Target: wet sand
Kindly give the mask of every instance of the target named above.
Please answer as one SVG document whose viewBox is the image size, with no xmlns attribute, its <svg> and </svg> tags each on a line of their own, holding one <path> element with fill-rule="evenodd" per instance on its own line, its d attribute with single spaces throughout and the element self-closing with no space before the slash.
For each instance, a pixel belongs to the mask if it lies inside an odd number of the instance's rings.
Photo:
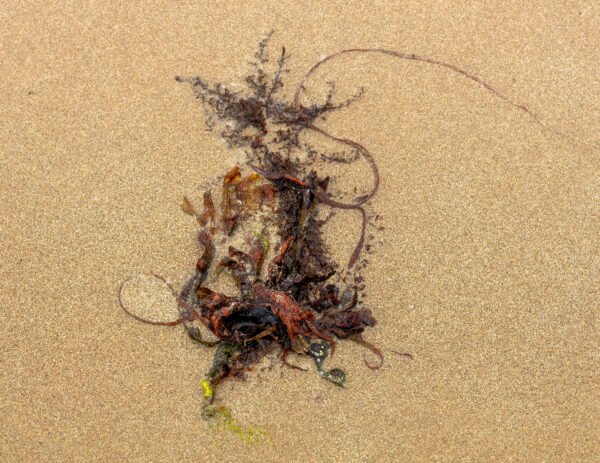
<svg viewBox="0 0 600 463">
<path fill-rule="evenodd" d="M 519 461 L 598 461 L 600 436 L 599 278 L 600 270 L 600 150 L 585 141 L 600 144 L 600 60 L 598 7 L 540 2 L 461 9 L 447 2 L 372 3 L 326 2 L 326 6 L 307 8 L 284 2 L 251 2 L 242 6 L 152 3 L 142 7 L 81 3 L 68 7 L 7 3 L 2 6 L 0 105 L 0 206 L 2 335 L 0 461 L 199 461 L 280 462 Z M 182 195 L 200 195 L 200 184 L 222 175 L 241 158 L 204 127 L 204 113 L 187 86 L 175 83 L 174 75 L 202 75 L 211 80 L 243 84 L 247 63 L 261 37 L 272 28 L 277 31 L 272 43 L 291 52 L 290 89 L 320 57 L 350 47 L 379 47 L 433 56 L 469 69 L 539 115 L 547 125 L 568 136 L 558 136 L 475 84 L 443 69 L 385 58 L 347 57 L 323 67 L 312 85 L 335 80 L 342 96 L 364 84 L 364 99 L 323 123 L 333 133 L 359 141 L 372 151 L 381 170 L 381 189 L 371 204 L 387 230 L 377 240 L 367 273 L 368 303 L 380 323 L 364 336 L 382 348 L 387 358 L 380 371 L 368 370 L 362 359 L 369 354 L 353 343 L 341 343 L 331 364 L 347 370 L 347 388 L 341 389 L 309 373 L 284 368 L 273 356 L 249 374 L 246 381 L 228 381 L 218 392 L 240 423 L 267 429 L 270 438 L 248 445 L 231 433 L 211 431 L 199 415 L 202 399 L 199 383 L 214 353 L 191 342 L 181 328 L 159 328 L 140 324 L 120 311 L 116 296 L 121 281 L 140 272 L 157 272 L 181 286 L 196 262 L 195 223 L 179 209 Z M 351 250 L 357 233 L 356 216 L 341 214 L 332 240 L 340 257 Z M 337 178 L 340 185 L 364 184 L 368 171 L 359 165 Z M 413 361 L 394 354 L 392 350 L 412 353 Z"/>
</svg>

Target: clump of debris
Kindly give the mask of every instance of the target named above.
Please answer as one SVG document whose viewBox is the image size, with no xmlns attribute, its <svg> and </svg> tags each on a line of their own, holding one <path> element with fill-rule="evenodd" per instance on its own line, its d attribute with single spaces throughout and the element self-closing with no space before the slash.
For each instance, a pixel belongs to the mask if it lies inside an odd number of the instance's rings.
<svg viewBox="0 0 600 463">
<path fill-rule="evenodd" d="M 269 35 L 260 42 L 252 63 L 253 73 L 246 78 L 247 89 L 242 92 L 234 91 L 219 83 L 211 84 L 199 77 L 176 77 L 177 81 L 190 84 L 196 96 L 205 106 L 207 127 L 218 132 L 231 149 L 243 149 L 246 154 L 246 165 L 233 167 L 222 179 L 220 197 L 215 201 L 210 190 L 205 192 L 200 209 L 185 197 L 183 203 L 184 212 L 196 218 L 199 225 L 198 240 L 202 251 L 193 274 L 180 292 L 173 289 L 180 308 L 180 318 L 171 322 L 156 322 L 143 319 L 124 309 L 138 320 L 159 325 L 184 325 L 192 339 L 207 346 L 217 346 L 214 360 L 202 383 L 207 404 L 204 417 L 214 416 L 216 409 L 207 405 L 213 402 L 215 385 L 229 377 L 242 375 L 268 353 L 278 351 L 284 364 L 301 369 L 287 361 L 289 352 L 312 357 L 321 377 L 341 387 L 347 378 L 341 369 L 324 369 L 325 359 L 333 352 L 339 339 L 351 339 L 369 348 L 382 360 L 381 351 L 360 337 L 362 332 L 376 323 L 371 311 L 363 302 L 364 281 L 355 275 L 365 266 L 361 260 L 368 217 L 362 206 L 374 195 L 378 181 L 376 166 L 371 162 L 376 181 L 373 190 L 349 203 L 333 199 L 328 192 L 329 178 L 320 176 L 312 164 L 316 156 L 328 162 L 355 162 L 361 155 L 372 161 L 364 148 L 352 141 L 333 137 L 314 124 L 329 113 L 349 106 L 360 94 L 340 103 L 333 103 L 334 90 L 332 85 L 323 103 L 304 106 L 298 102 L 298 91 L 293 101 L 287 101 L 281 96 L 288 55 L 283 47 L 272 72 L 268 72 L 269 65 L 268 50 Z M 354 280 L 347 284 L 340 275 L 341 265 L 333 261 L 324 239 L 323 228 L 330 215 L 324 218 L 320 208 L 357 210 L 362 216 L 362 230 L 346 269 L 354 267 Z M 348 153 L 330 155 L 318 152 L 301 141 L 301 133 L 312 130 L 342 144 Z M 233 290 L 225 291 L 216 287 L 221 276 L 235 282 Z"/>
</svg>

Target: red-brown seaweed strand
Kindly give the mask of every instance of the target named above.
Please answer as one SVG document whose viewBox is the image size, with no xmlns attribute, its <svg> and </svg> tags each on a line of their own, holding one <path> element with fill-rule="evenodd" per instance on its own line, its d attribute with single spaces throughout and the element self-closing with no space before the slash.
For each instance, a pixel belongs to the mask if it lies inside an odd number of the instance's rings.
<svg viewBox="0 0 600 463">
<path fill-rule="evenodd" d="M 306 82 L 317 69 L 327 62 L 346 54 L 381 54 L 393 57 L 398 59 L 425 63 L 445 68 L 463 76 L 470 80 L 479 84 L 487 91 L 513 107 L 525 113 L 537 124 L 549 132 L 561 138 L 580 143 L 589 144 L 600 149 L 600 144 L 575 138 L 549 126 L 541 120 L 539 116 L 527 107 L 513 101 L 494 87 L 476 75 L 455 65 L 429 57 L 377 48 L 355 48 L 343 50 L 325 57 L 312 66 L 304 76 L 294 95 L 293 105 L 300 110 L 302 106 L 299 101 L 300 96 L 305 87 Z M 370 166 L 373 176 L 373 184 L 370 191 L 366 195 L 356 198 L 354 202 L 348 203 L 335 200 L 322 192 L 315 192 L 320 201 L 332 207 L 342 209 L 351 209 L 359 211 L 362 217 L 362 224 L 360 237 L 348 263 L 348 268 L 352 267 L 359 258 L 364 242 L 367 218 L 363 205 L 375 195 L 379 186 L 380 178 L 376 162 L 368 149 L 356 142 L 347 138 L 339 137 L 333 135 L 311 123 L 306 127 L 326 137 L 355 149 L 360 153 Z"/>
<path fill-rule="evenodd" d="M 192 306 L 183 301 L 171 283 L 167 281 L 164 277 L 154 273 L 150 274 L 159 280 L 170 290 L 179 306 L 185 309 L 186 311 L 182 316 L 172 321 L 155 321 L 143 318 L 135 314 L 128 310 L 123 302 L 122 294 L 125 284 L 133 278 L 133 276 L 128 278 L 121 283 L 118 294 L 118 301 L 120 306 L 125 313 L 137 321 L 147 324 L 157 326 L 175 326 L 183 323 L 187 321 L 191 321 L 198 318 L 197 312 L 195 310 Z"/>
<path fill-rule="evenodd" d="M 376 364 L 369 363 L 366 358 L 363 359 L 365 364 L 369 369 L 376 370 L 380 369 L 383 365 L 384 361 L 384 356 L 380 349 L 378 348 L 372 343 L 363 339 L 361 335 L 360 335 L 349 338 L 349 339 L 359 345 L 363 346 L 369 350 L 378 357 L 378 363 Z"/>
</svg>

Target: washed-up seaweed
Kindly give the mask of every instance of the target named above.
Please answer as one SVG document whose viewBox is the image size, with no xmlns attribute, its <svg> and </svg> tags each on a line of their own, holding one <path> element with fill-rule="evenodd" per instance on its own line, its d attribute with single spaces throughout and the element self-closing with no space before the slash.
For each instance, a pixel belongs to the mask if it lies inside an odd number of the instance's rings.
<svg viewBox="0 0 600 463">
<path fill-rule="evenodd" d="M 301 133 L 325 115 L 350 105 L 358 95 L 340 103 L 333 103 L 333 87 L 329 92 L 324 103 L 304 106 L 280 98 L 286 67 L 287 54 L 283 48 L 272 75 L 266 72 L 268 36 L 261 42 L 252 65 L 255 73 L 246 78 L 247 92 L 236 93 L 219 84 L 209 84 L 199 77 L 176 79 L 190 84 L 196 95 L 206 108 L 208 126 L 212 129 L 221 124 L 220 135 L 231 149 L 245 149 L 248 165 L 233 167 L 222 179 L 220 205 L 216 207 L 210 190 L 205 192 L 200 211 L 186 196 L 182 205 L 183 212 L 195 217 L 200 227 L 197 237 L 201 250 L 194 272 L 180 292 L 173 290 L 180 308 L 180 318 L 171 322 L 146 322 L 167 325 L 183 324 L 192 338 L 205 346 L 217 346 L 213 362 L 202 383 L 207 401 L 213 402 L 215 385 L 228 377 L 241 376 L 269 352 L 279 351 L 284 364 L 292 368 L 303 369 L 287 361 L 290 352 L 311 357 L 321 377 L 339 386 L 344 386 L 346 375 L 341 369 L 325 369 L 325 359 L 333 353 L 338 340 L 350 338 L 363 343 L 381 357 L 379 349 L 360 338 L 362 332 L 376 323 L 371 310 L 365 306 L 358 291 L 365 286 L 354 282 L 343 286 L 338 270 L 340 265 L 332 260 L 323 236 L 324 220 L 319 217 L 320 206 L 360 210 L 363 217 L 362 229 L 348 267 L 352 267 L 359 259 L 364 243 L 366 214 L 362 206 L 370 195 L 362 196 L 356 203 L 346 204 L 333 200 L 327 192 L 330 179 L 310 168 L 310 155 L 303 162 L 292 154 L 307 148 L 300 140 Z M 236 280 L 237 294 L 224 294 L 205 285 L 208 276 L 226 272 Z M 218 248 L 230 237 L 244 232 L 248 233 L 239 249 L 228 245 L 225 255 L 215 263 Z M 361 147 L 350 146 L 352 153 L 334 153 L 332 160 L 322 153 L 322 159 L 331 162 L 355 162 Z M 263 230 L 249 230 L 243 225 L 257 216 L 263 217 Z M 266 259 L 272 241 L 278 246 L 270 259 Z"/>
<path fill-rule="evenodd" d="M 235 91 L 219 83 L 212 84 L 200 77 L 176 77 L 177 81 L 189 84 L 205 110 L 207 127 L 218 133 L 230 149 L 245 151 L 247 162 L 226 172 L 222 180 L 220 201 L 217 207 L 210 190 L 204 193 L 201 211 L 186 197 L 183 202 L 183 211 L 196 219 L 200 229 L 197 237 L 201 252 L 192 275 L 180 292 L 171 287 L 180 308 L 179 318 L 171 322 L 149 321 L 133 314 L 121 302 L 122 308 L 138 320 L 157 325 L 184 325 L 192 339 L 206 346 L 217 346 L 213 362 L 202 382 L 207 405 L 214 401 L 214 387 L 228 377 L 241 376 L 270 352 L 279 352 L 283 363 L 293 368 L 302 369 L 287 360 L 290 352 L 311 357 L 323 378 L 339 386 L 344 386 L 347 377 L 341 369 L 325 369 L 325 362 L 340 340 L 350 339 L 369 349 L 379 357 L 379 364 L 366 363 L 369 368 L 379 368 L 384 360 L 381 351 L 361 336 L 364 330 L 377 324 L 373 314 L 365 303 L 365 283 L 361 273 L 367 262 L 363 255 L 369 249 L 367 227 L 373 226 L 379 216 L 368 213 L 366 208 L 378 189 L 380 180 L 377 164 L 369 151 L 356 141 L 332 135 L 316 124 L 329 114 L 349 106 L 362 95 L 362 90 L 347 100 L 335 102 L 333 84 L 322 103 L 302 104 L 301 97 L 308 80 L 323 64 L 342 55 L 371 53 L 445 68 L 481 85 L 485 90 L 527 114 L 543 126 L 538 117 L 527 108 L 514 103 L 480 78 L 453 65 L 429 58 L 379 49 L 350 49 L 325 57 L 310 68 L 289 101 L 283 97 L 283 79 L 287 72 L 287 51 L 283 47 L 273 67 L 268 56 L 269 34 L 259 45 L 244 90 Z M 344 265 L 334 261 L 324 238 L 324 227 L 328 219 L 320 213 L 322 209 L 354 211 L 360 215 L 361 225 L 353 250 L 344 268 L 347 275 L 352 270 L 352 280 L 343 279 L 340 270 Z M 314 167 L 316 158 L 329 163 L 366 162 L 372 174 L 371 188 L 351 200 L 342 200 L 329 192 L 330 179 Z M 318 150 L 303 140 L 303 132 L 311 132 L 340 145 L 342 149 L 333 153 Z M 212 276 L 224 273 L 234 278 L 238 289 L 231 295 L 210 288 Z M 227 245 L 228 238 L 244 234 L 241 245 Z M 204 416 L 208 418 L 218 414 L 215 407 L 205 407 Z M 412 354 L 394 351 L 398 355 L 412 359 Z"/>
</svg>

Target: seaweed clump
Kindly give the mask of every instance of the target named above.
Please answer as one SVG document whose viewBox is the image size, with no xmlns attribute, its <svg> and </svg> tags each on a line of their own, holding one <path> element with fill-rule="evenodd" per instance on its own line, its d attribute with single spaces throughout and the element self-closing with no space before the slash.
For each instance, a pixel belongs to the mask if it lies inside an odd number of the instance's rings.
<svg viewBox="0 0 600 463">
<path fill-rule="evenodd" d="M 180 292 L 160 277 L 156 276 L 170 287 L 180 307 L 179 319 L 167 322 L 147 320 L 130 312 L 122 302 L 122 285 L 118 300 L 129 315 L 145 323 L 167 326 L 184 325 L 192 338 L 203 345 L 217 347 L 213 362 L 202 383 L 206 404 L 203 415 L 209 422 L 216 421 L 242 437 L 252 437 L 259 433 L 238 427 L 227 408 L 213 406 L 215 385 L 229 377 L 242 375 L 270 351 L 279 350 L 286 365 L 299 369 L 286 360 L 289 352 L 312 357 L 321 377 L 343 387 L 346 377 L 341 369 L 324 369 L 324 364 L 339 339 L 351 339 L 368 348 L 379 357 L 379 365 L 366 364 L 370 368 L 379 368 L 383 361 L 382 352 L 361 337 L 364 330 L 375 325 L 375 318 L 364 302 L 364 280 L 360 273 L 368 261 L 362 257 L 363 249 L 369 252 L 370 244 L 365 244 L 367 225 L 374 225 L 379 216 L 369 217 L 365 208 L 378 190 L 380 180 L 377 165 L 371 153 L 356 141 L 333 135 L 315 124 L 333 112 L 349 106 L 362 95 L 362 90 L 347 100 L 335 104 L 333 83 L 322 103 L 301 104 L 301 97 L 308 79 L 326 62 L 347 55 L 370 54 L 435 66 L 474 82 L 484 91 L 523 113 L 543 128 L 563 138 L 572 138 L 546 124 L 529 108 L 514 102 L 480 77 L 455 65 L 434 58 L 379 48 L 360 48 L 346 49 L 322 58 L 310 68 L 290 99 L 283 98 L 284 77 L 289 71 L 287 67 L 288 54 L 283 47 L 274 66 L 270 63 L 267 49 L 272 33 L 261 41 L 251 64 L 253 71 L 245 80 L 246 90 L 235 91 L 219 83 L 212 84 L 200 77 L 176 77 L 177 82 L 188 83 L 205 109 L 207 127 L 218 132 L 230 149 L 243 149 L 247 157 L 246 166 L 235 167 L 223 177 L 220 205 L 216 207 L 210 190 L 203 195 L 203 211 L 198 212 L 190 200 L 184 197 L 183 211 L 195 217 L 200 227 L 197 238 L 202 250 L 193 274 Z M 362 224 L 359 237 L 347 264 L 346 277 L 352 268 L 353 283 L 347 283 L 337 262 L 333 261 L 323 238 L 323 226 L 326 222 L 319 213 L 321 206 L 357 212 L 361 216 Z M 352 163 L 362 159 L 369 165 L 373 178 L 370 190 L 348 201 L 334 198 L 328 191 L 330 180 L 313 168 L 316 158 L 325 162 Z M 341 145 L 344 149 L 336 154 L 320 152 L 301 140 L 307 130 Z M 232 276 L 236 284 L 236 291 L 219 290 L 213 285 L 222 273 Z M 393 350 L 397 355 L 412 358 L 411 354 Z"/>
<path fill-rule="evenodd" d="M 202 210 L 198 211 L 188 198 L 184 198 L 183 211 L 196 218 L 200 227 L 198 241 L 202 250 L 193 274 L 180 292 L 171 287 L 180 307 L 179 319 L 169 322 L 148 321 L 133 314 L 121 303 L 123 309 L 140 321 L 158 325 L 184 325 L 192 338 L 203 345 L 216 347 L 214 360 L 202 383 L 207 404 L 204 415 L 207 419 L 219 414 L 212 405 L 215 385 L 229 377 L 242 375 L 269 352 L 280 350 L 283 363 L 293 368 L 303 369 L 288 362 L 289 352 L 311 357 L 323 378 L 339 386 L 344 386 L 346 375 L 341 369 L 325 369 L 324 364 L 339 339 L 351 339 L 366 346 L 383 359 L 379 350 L 361 338 L 362 332 L 377 322 L 362 300 L 360 278 L 348 285 L 341 276 L 339 264 L 333 261 L 323 236 L 323 226 L 327 221 L 318 213 L 322 205 L 332 208 L 355 209 L 361 212 L 363 220 L 361 235 L 347 267 L 352 267 L 359 259 L 364 242 L 366 215 L 362 205 L 374 194 L 375 190 L 351 203 L 336 202 L 327 192 L 330 179 L 319 175 L 310 165 L 316 151 L 302 143 L 300 136 L 305 129 L 313 130 L 340 141 L 353 151 L 349 159 L 338 153 L 331 159 L 322 153 L 321 158 L 331 162 L 354 162 L 363 148 L 354 142 L 333 137 L 315 126 L 315 122 L 330 113 L 350 105 L 360 94 L 339 103 L 333 102 L 334 90 L 332 85 L 323 103 L 303 106 L 297 100 L 287 101 L 281 96 L 288 55 L 283 47 L 272 74 L 266 70 L 269 63 L 267 48 L 270 35 L 261 41 L 252 64 L 254 72 L 246 78 L 246 92 L 235 92 L 221 84 L 210 84 L 200 77 L 176 78 L 180 82 L 187 82 L 205 107 L 207 126 L 213 130 L 219 127 L 220 134 L 230 148 L 243 149 L 247 156 L 247 166 L 235 166 L 222 179 L 220 204 L 216 205 L 210 190 L 204 193 Z M 208 281 L 215 282 L 223 273 L 233 277 L 237 289 L 233 294 L 215 289 Z"/>
</svg>

